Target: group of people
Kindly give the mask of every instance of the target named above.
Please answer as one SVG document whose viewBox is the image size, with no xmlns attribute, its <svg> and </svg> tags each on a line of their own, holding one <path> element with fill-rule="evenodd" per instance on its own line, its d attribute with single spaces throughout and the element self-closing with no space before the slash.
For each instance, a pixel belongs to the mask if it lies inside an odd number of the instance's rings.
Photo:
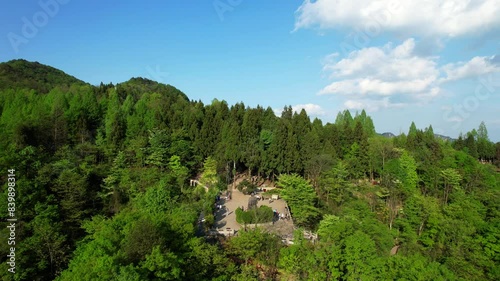
<svg viewBox="0 0 500 281">
<path fill-rule="evenodd" d="M 219 192 L 219 194 L 215 196 L 216 205 L 221 199 L 227 200 L 231 200 L 231 192 L 226 192 L 225 196 L 221 196 L 222 194 L 222 192 Z"/>
<path fill-rule="evenodd" d="M 215 200 L 216 202 L 214 203 L 215 207 L 215 208 L 217 211 L 223 209 L 223 205 L 221 204 L 219 204 L 219 202 L 221 199 L 225 199 L 226 200 L 230 199 L 230 196 L 225 196 L 221 198 L 220 194 L 216 196 Z"/>
<path fill-rule="evenodd" d="M 289 212 L 286 212 L 286 215 L 285 213 L 281 213 L 277 212 L 277 210 L 275 209 L 273 210 L 275 218 L 278 218 L 280 220 L 286 220 L 284 219 L 288 220 L 290 219 L 290 215 Z"/>
<path fill-rule="evenodd" d="M 290 218 L 289 214 L 287 214 L 281 213 L 280 215 L 280 219 L 283 220 L 289 220 Z"/>
</svg>

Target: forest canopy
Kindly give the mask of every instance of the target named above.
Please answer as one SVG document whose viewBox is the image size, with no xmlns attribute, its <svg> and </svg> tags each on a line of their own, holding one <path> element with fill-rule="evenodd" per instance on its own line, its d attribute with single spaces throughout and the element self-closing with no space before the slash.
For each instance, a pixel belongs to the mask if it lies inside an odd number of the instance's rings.
<svg viewBox="0 0 500 281">
<path fill-rule="evenodd" d="M 270 107 L 249 107 L 240 102 L 233 105 L 215 99 L 209 104 L 191 100 L 177 88 L 142 78 L 133 78 L 125 83 L 90 85 L 51 67 L 22 60 L 0 63 L 0 160 L 2 189 L 0 204 L 2 210 L 7 210 L 7 170 L 16 169 L 16 274 L 8 274 L 10 246 L 3 240 L 0 246 L 2 280 L 500 280 L 500 143 L 491 143 L 485 123 L 453 140 L 436 137 L 431 126 L 419 130 L 413 122 L 407 132 L 390 138 L 377 134 L 372 119 L 364 112 L 340 111 L 334 123 L 324 123 L 319 119 L 311 119 L 305 110 L 296 113 L 287 105 L 278 117 Z M 214 198 L 240 174 L 274 182 L 290 206 L 297 228 L 292 245 L 285 245 L 277 235 L 259 229 L 242 231 L 234 238 L 207 239 L 198 225 L 199 215 L 204 213 L 207 229 L 213 224 Z M 0 237 L 8 237 L 7 212 L 1 211 Z M 302 229 L 316 233 L 319 239 L 315 243 L 304 238 Z M 190 179 L 198 178 L 208 189 L 190 186 Z M 269 210 L 261 210 L 268 222 Z"/>
</svg>

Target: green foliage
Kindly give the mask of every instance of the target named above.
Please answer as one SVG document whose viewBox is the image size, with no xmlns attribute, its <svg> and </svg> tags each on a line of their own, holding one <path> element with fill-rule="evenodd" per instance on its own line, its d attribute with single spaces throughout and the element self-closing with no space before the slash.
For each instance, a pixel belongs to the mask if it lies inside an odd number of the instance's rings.
<svg viewBox="0 0 500 281">
<path fill-rule="evenodd" d="M 178 186 L 182 188 L 185 184 L 189 175 L 189 169 L 181 164 L 181 159 L 178 155 L 174 155 L 170 157 L 170 159 L 168 165 L 169 168 L 175 178 L 178 185 Z"/>
<path fill-rule="evenodd" d="M 345 276 L 345 280 L 357 280 L 376 279 L 376 271 L 380 259 L 376 255 L 375 243 L 368 235 L 360 231 L 357 231 L 345 239 L 345 253 L 342 259 L 343 268 L 346 271 Z"/>
<path fill-rule="evenodd" d="M 160 181 L 157 185 L 148 189 L 144 195 L 136 199 L 141 206 L 144 211 L 152 215 L 155 215 L 163 213 L 169 210 L 173 207 L 175 200 L 170 191 L 167 187 L 165 181 Z"/>
<path fill-rule="evenodd" d="M 275 277 L 277 273 L 277 267 L 282 245 L 279 237 L 275 235 L 261 231 L 258 227 L 256 229 L 248 231 L 241 231 L 238 236 L 230 240 L 228 247 L 229 253 L 236 256 L 245 262 L 246 266 L 252 263 L 255 265 L 262 265 L 265 275 L 271 278 Z M 242 271 L 237 278 L 237 280 L 241 280 L 245 277 L 256 278 L 255 272 L 249 271 L 248 267 L 243 266 Z"/>
<path fill-rule="evenodd" d="M 118 212 L 124 200 L 123 201 L 124 192 L 121 187 L 122 178 L 124 178 L 125 174 L 126 161 L 124 152 L 120 151 L 113 162 L 113 165 L 111 169 L 111 173 L 103 181 L 103 191 L 100 192 L 100 196 L 103 200 L 108 201 L 109 206 L 111 207 L 110 212 L 114 213 Z"/>
<path fill-rule="evenodd" d="M 316 206 L 317 198 L 313 188 L 308 181 L 295 174 L 290 175 L 282 174 L 278 180 L 277 185 L 283 189 L 281 192 L 282 197 L 286 200 L 291 210 L 294 221 L 297 225 L 310 228 L 314 228 L 318 221 L 319 211 Z"/>
<path fill-rule="evenodd" d="M 149 131 L 149 145 L 148 152 L 149 156 L 146 159 L 146 164 L 154 165 L 162 169 L 167 166 L 168 152 L 168 148 L 170 141 L 169 137 L 165 130 L 156 129 Z"/>
<path fill-rule="evenodd" d="M 268 206 L 263 205 L 258 208 L 253 208 L 247 211 L 243 211 L 241 208 L 237 208 L 235 212 L 236 214 L 236 219 L 238 223 L 243 224 L 254 224 L 272 222 L 274 215 L 272 208 Z"/>
<path fill-rule="evenodd" d="M 40 93 L 47 93 L 55 87 L 58 86 L 64 86 L 68 87 L 73 84 L 84 84 L 84 82 L 59 70 L 52 67 L 35 62 L 29 62 L 22 59 L 12 60 L 8 62 L 0 63 L 0 90 L 16 88 L 33 89 Z"/>
<path fill-rule="evenodd" d="M 215 187 L 219 180 L 217 173 L 217 163 L 213 158 L 209 157 L 205 160 L 203 167 L 203 171 L 200 179 L 200 183 L 205 186 L 210 187 Z"/>
<path fill-rule="evenodd" d="M 47 278 L 52 277 L 52 278 L 63 270 L 65 264 L 68 260 L 69 255 L 68 251 L 69 247 L 67 236 L 63 234 L 61 221 L 58 213 L 57 206 L 53 205 L 48 205 L 37 204 L 35 208 L 37 215 L 29 224 L 28 226 L 33 235 L 24 240 L 20 248 L 20 252 L 26 257 L 19 263 L 23 266 L 35 265 L 36 270 Z M 51 201 L 55 198 L 51 197 L 48 201 Z M 26 261 L 25 265 L 22 263 Z"/>
<path fill-rule="evenodd" d="M 150 253 L 156 245 L 160 245 L 164 243 L 160 234 L 151 220 L 146 218 L 146 219 L 137 221 L 131 224 L 131 226 L 126 235 L 126 239 L 122 241 L 121 247 L 123 250 L 124 255 L 127 260 L 132 263 L 136 263 L 144 259 L 146 255 Z"/>
<path fill-rule="evenodd" d="M 400 165 L 400 170 L 398 171 L 399 177 L 407 193 L 413 193 L 417 185 L 419 179 L 416 170 L 417 167 L 414 158 L 405 151 L 404 150 L 399 159 Z"/>
<path fill-rule="evenodd" d="M 206 105 L 199 101 L 190 101 L 179 89 L 143 78 L 133 78 L 123 83 L 91 86 L 58 70 L 36 63 L 17 60 L 0 64 L 0 166 L 3 171 L 16 168 L 16 214 L 19 226 L 16 230 L 16 275 L 1 275 L 4 280 L 376 280 L 499 280 L 500 208 L 500 145 L 491 142 L 484 122 L 455 141 L 436 139 L 432 126 L 419 131 L 413 122 L 408 133 L 391 138 L 376 135 L 372 119 L 363 111 L 353 117 L 349 111 L 340 112 L 335 123 L 324 124 L 318 119 L 311 121 L 306 111 L 295 112 L 287 105 L 279 118 L 270 107 L 249 108 L 242 103 L 231 105 L 218 99 Z M 237 237 L 218 240 L 201 237 L 215 224 L 214 197 L 242 173 L 253 176 L 251 183 L 278 180 L 276 191 L 289 204 L 295 226 L 316 230 L 319 238 L 313 243 L 307 240 L 300 229 L 296 230 L 294 244 L 283 247 L 282 238 L 259 230 L 239 231 Z M 272 220 L 272 210 L 267 206 L 245 212 L 235 209 L 239 221 L 250 223 Z M 5 243 L 0 246 L 0 270 L 7 273 L 6 257 L 10 250 Z M 199 174 L 201 184 L 195 189 L 185 185 Z M 4 210 L 8 191 L 3 187 L 0 198 Z M 245 182 L 241 189 L 249 193 L 256 186 Z M 0 236 L 8 236 L 8 229 L 3 221 Z M 394 246 L 399 246 L 397 254 L 389 255 Z M 197 224 L 201 215 L 206 219 L 204 224 Z"/>
<path fill-rule="evenodd" d="M 245 179 L 237 185 L 237 189 L 245 194 L 250 194 L 258 189 L 256 185 Z"/>
<path fill-rule="evenodd" d="M 349 191 L 350 185 L 348 181 L 348 171 L 346 166 L 343 161 L 338 161 L 336 165 L 331 169 L 323 174 L 320 181 L 320 185 L 324 194 L 325 194 L 327 203 L 333 200 L 337 206 L 343 203 L 347 198 Z"/>
<path fill-rule="evenodd" d="M 456 189 L 459 188 L 462 177 L 455 169 L 447 168 L 449 169 L 442 170 L 441 172 L 442 180 L 443 178 L 444 192 L 443 200 L 446 204 L 448 201 L 449 193 L 450 193 L 452 189 Z"/>
</svg>

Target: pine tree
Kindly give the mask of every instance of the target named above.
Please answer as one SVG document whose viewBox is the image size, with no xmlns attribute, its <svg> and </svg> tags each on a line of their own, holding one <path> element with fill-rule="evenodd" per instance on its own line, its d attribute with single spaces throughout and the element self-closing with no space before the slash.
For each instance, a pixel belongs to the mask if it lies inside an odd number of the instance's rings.
<svg viewBox="0 0 500 281">
<path fill-rule="evenodd" d="M 412 122 L 409 129 L 408 136 L 409 137 L 415 137 L 417 132 L 417 130 L 416 126 L 414 122 Z"/>
<path fill-rule="evenodd" d="M 473 157 L 477 159 L 478 157 L 477 145 L 475 135 L 475 130 L 474 130 L 471 132 L 467 133 L 467 136 L 464 142 L 464 144 L 467 149 L 467 153 Z"/>
<path fill-rule="evenodd" d="M 297 138 L 298 154 L 299 158 L 296 164 L 295 172 L 299 173 L 299 174 L 303 175 L 305 163 L 312 157 L 311 151 L 308 148 L 308 141 L 313 141 L 305 139 L 309 134 L 311 130 L 311 125 L 309 117 L 308 117 L 306 112 L 303 108 L 299 114 L 294 114 L 292 121 L 293 135 Z"/>
<path fill-rule="evenodd" d="M 154 129 L 149 132 L 149 146 L 147 149 L 147 153 L 148 155 L 146 159 L 146 164 L 156 166 L 163 170 L 167 166 L 168 162 L 169 154 L 168 156 L 168 151 L 170 144 L 170 138 L 166 131 L 167 130 Z"/>
<path fill-rule="evenodd" d="M 488 136 L 488 132 L 485 124 L 483 120 L 479 126 L 477 133 L 477 145 L 478 157 L 482 160 L 489 160 L 493 159 L 495 151 L 493 143 L 491 143 Z"/>
</svg>

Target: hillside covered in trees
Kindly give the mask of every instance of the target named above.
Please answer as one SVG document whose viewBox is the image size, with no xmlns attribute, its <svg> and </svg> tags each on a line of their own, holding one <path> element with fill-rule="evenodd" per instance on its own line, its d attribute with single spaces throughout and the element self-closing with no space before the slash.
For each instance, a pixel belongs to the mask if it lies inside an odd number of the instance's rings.
<svg viewBox="0 0 500 281">
<path fill-rule="evenodd" d="M 0 64 L 0 159 L 2 190 L 0 197 L 1 216 L 0 271 L 3 280 L 500 280 L 500 143 L 491 143 L 484 123 L 453 141 L 436 138 L 431 126 L 421 130 L 412 124 L 406 134 L 388 138 L 377 134 L 371 119 L 365 112 L 341 112 L 334 123 L 324 123 L 318 119 L 311 120 L 306 111 L 294 112 L 290 106 L 285 107 L 279 117 L 268 107 L 249 108 L 242 103 L 231 105 L 215 99 L 209 104 L 191 100 L 175 87 L 140 78 L 133 78 L 123 83 L 92 86 L 51 67 L 20 60 Z M 234 238 L 206 239 L 198 227 L 199 214 L 205 214 L 208 228 L 213 221 L 213 200 L 219 190 L 226 190 L 237 173 L 273 180 L 289 203 L 297 226 L 317 233 L 319 238 L 315 243 L 304 239 L 301 231 L 296 231 L 293 245 L 284 245 L 279 237 L 260 230 L 242 231 Z M 8 274 L 8 212 L 8 169 L 15 169 L 16 242 L 15 247 L 15 274 Z M 189 185 L 189 179 L 200 177 L 211 185 L 209 191 Z"/>
</svg>

